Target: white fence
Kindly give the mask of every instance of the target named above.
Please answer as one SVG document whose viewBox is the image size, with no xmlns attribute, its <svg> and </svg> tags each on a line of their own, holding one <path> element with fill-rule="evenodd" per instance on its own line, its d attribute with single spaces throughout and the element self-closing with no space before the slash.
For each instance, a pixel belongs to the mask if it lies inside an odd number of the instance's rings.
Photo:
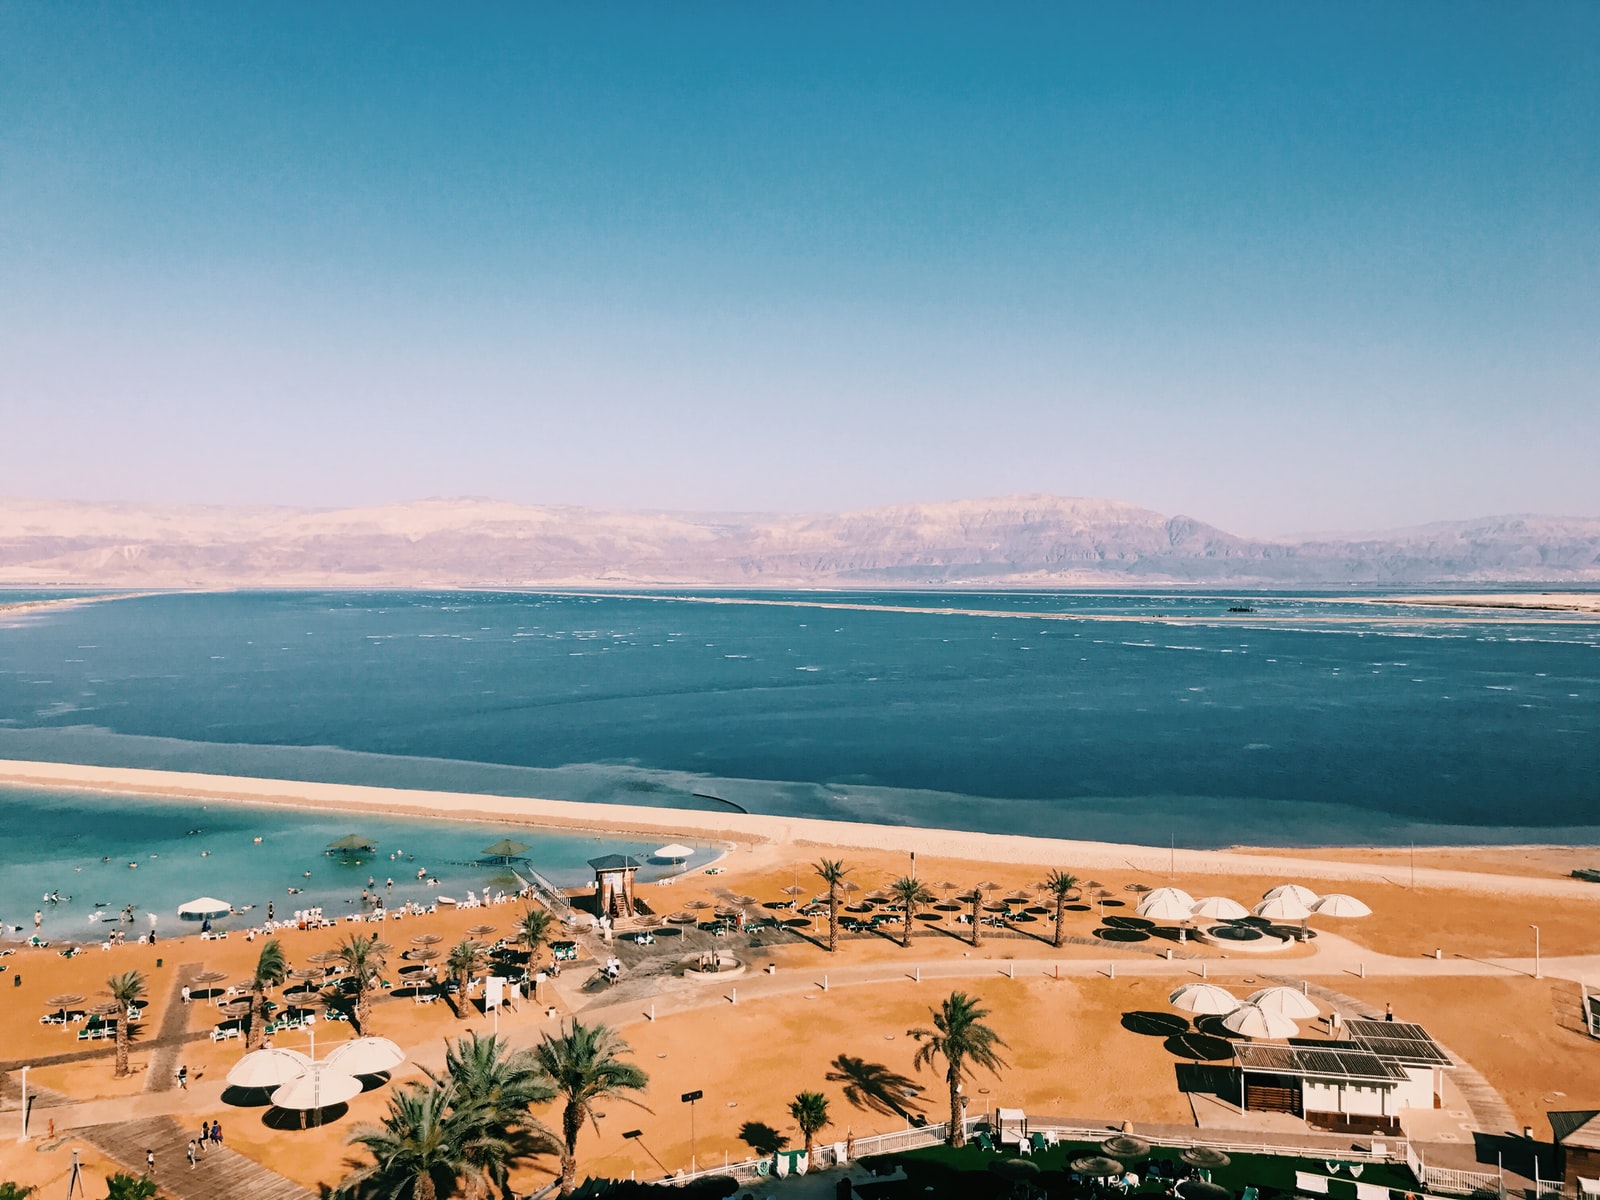
<svg viewBox="0 0 1600 1200">
<path fill-rule="evenodd" d="M 1408 1142 L 1405 1148 L 1406 1162 L 1419 1182 L 1429 1191 L 1447 1195 L 1466 1196 L 1490 1194 L 1506 1200 L 1506 1190 L 1502 1172 L 1479 1172 L 1429 1166 Z"/>
</svg>

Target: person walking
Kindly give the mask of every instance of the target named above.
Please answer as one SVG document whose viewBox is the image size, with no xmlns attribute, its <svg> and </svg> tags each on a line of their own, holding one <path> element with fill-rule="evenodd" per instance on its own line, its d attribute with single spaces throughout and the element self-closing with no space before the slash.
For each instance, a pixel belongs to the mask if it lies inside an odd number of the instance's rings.
<svg viewBox="0 0 1600 1200">
<path fill-rule="evenodd" d="M 214 1119 L 211 1126 L 211 1139 L 214 1145 L 220 1147 L 223 1143 L 220 1121 Z"/>
<path fill-rule="evenodd" d="M 1385 1010 L 1385 1021 L 1390 1022 L 1394 1022 L 1394 1014 L 1392 1006 L 1392 1003 L 1386 1003 Z"/>
<path fill-rule="evenodd" d="M 187 1158 L 191 1170 L 195 1168 L 197 1153 L 197 1145 L 195 1140 L 191 1138 L 187 1144 Z"/>
<path fill-rule="evenodd" d="M 147 1148 L 146 1153 L 146 1174 L 153 1174 L 155 1167 L 155 1158 L 153 1148 Z"/>
<path fill-rule="evenodd" d="M 177 1081 L 181 1090 L 187 1090 L 188 1073 L 186 1065 L 180 1065 L 177 1074 Z"/>
</svg>

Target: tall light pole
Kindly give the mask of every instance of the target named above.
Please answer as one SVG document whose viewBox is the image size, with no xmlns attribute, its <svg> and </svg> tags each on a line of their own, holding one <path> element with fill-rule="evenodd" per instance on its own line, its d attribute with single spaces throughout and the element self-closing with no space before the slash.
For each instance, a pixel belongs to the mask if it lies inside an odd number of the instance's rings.
<svg viewBox="0 0 1600 1200">
<path fill-rule="evenodd" d="M 1534 979 L 1542 979 L 1540 936 L 1540 928 L 1536 925 L 1529 925 L 1534 933 Z"/>
</svg>

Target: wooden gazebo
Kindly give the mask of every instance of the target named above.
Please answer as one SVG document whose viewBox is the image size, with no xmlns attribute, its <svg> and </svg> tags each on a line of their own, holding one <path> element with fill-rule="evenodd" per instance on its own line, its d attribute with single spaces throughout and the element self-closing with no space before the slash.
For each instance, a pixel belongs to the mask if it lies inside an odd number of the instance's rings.
<svg viewBox="0 0 1600 1200">
<path fill-rule="evenodd" d="M 614 921 L 632 918 L 635 914 L 634 901 L 634 874 L 644 864 L 630 856 L 611 854 L 589 861 L 588 865 L 595 871 L 597 888 L 596 914 Z"/>
</svg>

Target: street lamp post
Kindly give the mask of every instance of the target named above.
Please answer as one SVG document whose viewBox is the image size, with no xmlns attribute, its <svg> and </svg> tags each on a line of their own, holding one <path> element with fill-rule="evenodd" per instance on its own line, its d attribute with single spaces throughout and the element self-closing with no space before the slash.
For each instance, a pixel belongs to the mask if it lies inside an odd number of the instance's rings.
<svg viewBox="0 0 1600 1200">
<path fill-rule="evenodd" d="M 1540 928 L 1536 925 L 1529 925 L 1534 933 L 1534 979 L 1542 979 L 1540 932 Z"/>
</svg>

